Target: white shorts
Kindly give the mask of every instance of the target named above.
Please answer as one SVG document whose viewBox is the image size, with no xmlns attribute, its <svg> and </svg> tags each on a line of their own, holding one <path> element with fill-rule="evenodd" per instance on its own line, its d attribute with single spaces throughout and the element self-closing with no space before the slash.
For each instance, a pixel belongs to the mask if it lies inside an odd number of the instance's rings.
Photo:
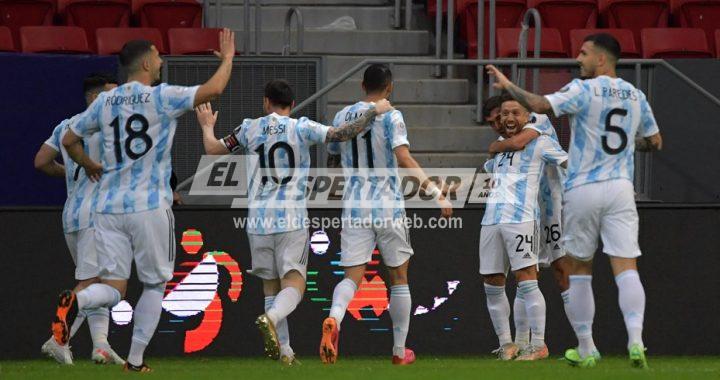
<svg viewBox="0 0 720 380">
<path fill-rule="evenodd" d="M 340 266 L 349 267 L 367 264 L 372 258 L 372 253 L 377 245 L 385 265 L 390 268 L 399 267 L 409 260 L 414 253 L 410 243 L 409 231 L 404 221 L 400 220 L 395 223 L 391 222 L 365 227 L 358 227 L 348 226 L 343 228 L 341 232 L 341 257 Z"/>
<path fill-rule="evenodd" d="M 563 228 L 564 232 L 563 245 L 569 255 L 585 261 L 592 259 L 597 248 L 598 236 L 602 239 L 604 252 L 608 255 L 625 258 L 635 258 L 641 255 L 638 241 L 639 219 L 635 204 L 633 183 L 624 179 L 611 180 L 587 184 L 571 189 L 565 193 L 563 212 Z"/>
<path fill-rule="evenodd" d="M 479 254 L 480 258 L 480 274 L 485 275 L 507 273 L 508 267 L 515 271 L 538 264 L 538 259 L 533 242 L 537 241 L 535 221 L 511 224 L 483 225 L 480 232 Z"/>
<path fill-rule="evenodd" d="M 134 259 L 139 280 L 145 284 L 157 284 L 169 281 L 173 276 L 176 248 L 176 239 L 174 229 L 174 217 L 171 209 L 160 208 L 141 212 L 124 214 L 95 214 L 96 243 L 102 279 L 115 280 L 128 280 L 131 273 L 131 266 Z"/>
<path fill-rule="evenodd" d="M 98 265 L 95 237 L 95 229 L 91 227 L 65 234 L 65 239 L 75 266 L 75 279 L 80 281 L 98 277 L 100 273 L 100 269 Z"/>
<path fill-rule="evenodd" d="M 542 267 L 548 267 L 557 260 L 566 255 L 565 249 L 563 248 L 561 240 L 562 236 L 562 228 L 561 221 L 559 216 L 560 210 L 558 210 L 558 217 L 544 218 L 541 221 L 538 233 L 538 264 Z"/>
<path fill-rule="evenodd" d="M 293 270 L 298 271 L 305 279 L 306 276 L 309 252 L 309 236 L 308 229 L 301 229 L 293 231 L 265 235 L 253 234 L 248 233 L 248 235 L 251 250 L 252 268 L 247 272 L 265 280 L 272 280 L 282 278 L 289 272 Z"/>
</svg>

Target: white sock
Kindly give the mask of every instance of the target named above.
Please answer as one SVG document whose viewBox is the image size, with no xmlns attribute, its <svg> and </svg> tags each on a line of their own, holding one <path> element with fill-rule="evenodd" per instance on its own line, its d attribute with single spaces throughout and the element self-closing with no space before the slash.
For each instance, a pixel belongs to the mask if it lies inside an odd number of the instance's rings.
<svg viewBox="0 0 720 380">
<path fill-rule="evenodd" d="M 619 274 L 615 279 L 618 289 L 618 295 L 619 303 L 624 319 L 628 334 L 628 348 L 634 344 L 639 344 L 644 347 L 642 340 L 642 334 L 645 305 L 646 302 L 644 290 L 637 271 L 635 270 L 628 270 Z"/>
<path fill-rule="evenodd" d="M 339 329 L 349 304 L 352 300 L 357 290 L 357 286 L 354 281 L 349 278 L 346 278 L 336 285 L 333 294 L 332 304 L 329 316 L 336 320 L 338 328 Z"/>
<path fill-rule="evenodd" d="M 144 363 L 144 352 L 155 332 L 162 312 L 162 303 L 165 287 L 165 283 L 159 284 L 145 284 L 141 295 L 135 308 L 134 315 L 134 322 L 132 342 L 127 360 L 132 365 L 139 366 Z"/>
<path fill-rule="evenodd" d="M 396 285 L 391 287 L 389 310 L 393 325 L 393 355 L 404 359 L 406 340 L 409 328 L 411 309 L 411 296 L 408 285 Z"/>
<path fill-rule="evenodd" d="M 488 310 L 497 336 L 498 336 L 500 347 L 508 343 L 512 343 L 509 319 L 510 315 L 510 305 L 505 290 L 505 286 L 496 286 L 485 284 L 484 285 Z"/>
<path fill-rule="evenodd" d="M 84 310 L 79 310 L 74 321 L 73 322 L 71 326 L 70 332 L 70 336 L 72 339 L 76 333 L 82 325 L 86 318 L 86 315 Z"/>
<path fill-rule="evenodd" d="M 595 309 L 594 298 L 592 287 L 592 275 L 569 275 L 569 286 L 568 318 L 575 332 L 579 342 L 578 349 L 581 357 L 586 357 L 591 354 L 595 348 L 592 338 L 592 327 Z"/>
<path fill-rule="evenodd" d="M 285 318 L 278 322 L 275 326 L 281 348 L 284 346 L 289 349 L 290 345 L 290 339 L 287 318 Z M 269 311 L 273 304 L 276 296 L 267 296 L 264 298 L 265 304 L 265 312 Z"/>
<path fill-rule="evenodd" d="M 515 328 L 515 343 L 521 347 L 529 344 L 530 338 L 530 328 L 527 319 L 525 301 L 521 293 L 518 288 L 514 301 L 513 308 L 513 313 Z"/>
<path fill-rule="evenodd" d="M 302 299 L 302 295 L 295 287 L 287 287 L 279 292 L 275 297 L 273 304 L 266 314 L 276 327 L 278 325 L 278 321 L 285 319 L 295 309 Z"/>
<path fill-rule="evenodd" d="M 110 347 L 107 339 L 108 335 L 109 315 L 109 310 L 106 308 L 98 308 L 86 310 L 87 315 L 87 319 L 94 348 L 101 348 L 106 349 Z"/>
<path fill-rule="evenodd" d="M 528 281 L 523 281 L 518 284 L 518 291 L 521 292 L 525 301 L 527 317 L 532 333 L 531 345 L 538 347 L 545 345 L 544 338 L 546 319 L 546 304 L 543 295 L 539 289 L 537 280 L 530 280 Z"/>
<path fill-rule="evenodd" d="M 76 293 L 78 309 L 93 309 L 101 307 L 111 308 L 120 302 L 121 298 L 120 292 L 110 285 L 99 283 L 90 285 L 86 288 Z"/>
</svg>

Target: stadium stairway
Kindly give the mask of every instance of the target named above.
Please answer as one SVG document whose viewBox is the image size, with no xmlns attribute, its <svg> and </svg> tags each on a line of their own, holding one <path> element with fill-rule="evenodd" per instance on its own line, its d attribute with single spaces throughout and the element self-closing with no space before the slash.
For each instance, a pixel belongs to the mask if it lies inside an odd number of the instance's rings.
<svg viewBox="0 0 720 380">
<path fill-rule="evenodd" d="M 326 57 L 326 83 L 330 82 L 364 59 L 372 57 L 432 58 L 434 38 L 422 7 L 416 4 L 413 10 L 413 30 L 393 29 L 392 24 L 394 10 L 392 1 L 382 0 L 264 0 L 262 19 L 262 49 L 264 53 L 276 54 L 281 52 L 284 21 L 285 15 L 290 7 L 297 7 L 301 10 L 305 26 L 304 53 L 310 55 L 322 55 Z M 433 78 L 429 66 L 407 66 L 395 65 L 393 69 L 396 88 L 391 99 L 396 108 L 402 111 L 407 125 L 413 154 L 420 164 L 427 167 L 480 167 L 484 161 L 486 148 L 495 136 L 491 128 L 476 125 L 473 84 L 469 80 L 457 78 Z M 329 93 L 324 122 L 330 123 L 336 112 L 362 98 L 361 71 Z M 239 0 L 223 2 L 223 25 L 239 31 L 244 31 L 243 3 Z M 342 16 L 352 16 L 358 29 L 349 31 L 321 30 L 316 29 L 329 24 Z M 237 33 L 238 47 L 242 47 L 243 35 Z M 255 11 L 251 10 L 251 31 L 254 27 Z M 210 8 L 211 26 L 214 22 L 214 9 Z M 457 76 L 470 71 L 456 70 Z M 292 43 L 294 50 L 295 38 L 293 34 Z"/>
</svg>

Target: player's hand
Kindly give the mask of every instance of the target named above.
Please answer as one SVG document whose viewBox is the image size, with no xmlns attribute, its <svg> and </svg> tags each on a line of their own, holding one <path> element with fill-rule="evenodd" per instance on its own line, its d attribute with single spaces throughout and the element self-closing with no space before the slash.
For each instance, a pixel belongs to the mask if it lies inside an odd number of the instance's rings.
<svg viewBox="0 0 720 380">
<path fill-rule="evenodd" d="M 98 182 L 102 174 L 103 169 L 102 165 L 92 160 L 88 159 L 86 164 L 83 166 L 89 179 L 93 182 Z"/>
<path fill-rule="evenodd" d="M 376 102 L 375 103 L 375 109 L 378 115 L 381 114 L 394 110 L 394 109 L 391 104 L 387 99 L 383 99 Z"/>
<path fill-rule="evenodd" d="M 496 78 L 496 81 L 493 86 L 494 88 L 502 90 L 507 89 L 512 82 L 497 68 L 493 65 L 486 65 L 485 67 L 487 74 Z"/>
<path fill-rule="evenodd" d="M 206 129 L 213 129 L 217 121 L 218 111 L 213 112 L 210 102 L 199 105 L 195 110 L 197 118 L 201 128 Z"/>
<path fill-rule="evenodd" d="M 440 197 L 438 200 L 438 205 L 440 206 L 441 210 L 441 217 L 447 219 L 451 217 L 453 213 L 453 209 L 451 203 L 444 197 Z"/>
<path fill-rule="evenodd" d="M 236 51 L 235 44 L 235 36 L 234 31 L 227 28 L 223 28 L 219 33 L 219 43 L 220 51 L 214 51 L 214 54 L 219 58 L 223 60 L 227 59 L 231 60 L 234 56 Z"/>
</svg>

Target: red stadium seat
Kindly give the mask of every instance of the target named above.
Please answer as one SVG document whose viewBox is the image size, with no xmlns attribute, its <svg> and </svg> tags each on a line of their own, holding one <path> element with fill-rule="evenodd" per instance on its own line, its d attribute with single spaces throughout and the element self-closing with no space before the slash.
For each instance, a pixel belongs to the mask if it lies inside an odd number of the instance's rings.
<svg viewBox="0 0 720 380">
<path fill-rule="evenodd" d="M 709 50 L 704 30 L 697 28 L 649 28 L 641 30 L 644 58 L 710 58 L 713 56 Z"/>
<path fill-rule="evenodd" d="M 473 0 L 455 0 L 454 3 L 455 13 L 455 17 L 462 15 Z M 427 7 L 427 15 L 434 21 L 436 14 L 436 0 L 428 0 Z M 442 13 L 446 18 L 447 7 L 448 5 L 447 0 L 442 0 Z M 475 7 L 477 7 L 477 1 L 474 2 Z"/>
<path fill-rule="evenodd" d="M 634 40 L 633 34 L 630 30 L 622 29 L 577 29 L 570 32 L 571 46 L 571 53 L 573 57 L 576 57 L 579 53 L 584 40 L 588 35 L 599 33 L 607 33 L 615 37 L 621 45 L 621 58 L 641 58 L 642 55 Z"/>
<path fill-rule="evenodd" d="M 640 36 L 640 31 L 645 28 L 663 28 L 668 26 L 669 14 L 669 4 L 668 0 L 605 0 L 604 13 L 600 7 L 609 28 L 615 28 L 630 29 L 634 34 L 636 45 L 641 45 Z"/>
<path fill-rule="evenodd" d="M 565 46 L 570 46 L 570 30 L 575 29 L 595 28 L 597 26 L 598 14 L 598 9 L 597 0 L 528 0 L 528 8 L 536 8 L 541 15 L 542 27 L 547 28 L 555 28 L 559 30 Z"/>
<path fill-rule="evenodd" d="M 87 34 L 89 43 L 94 49 L 96 45 L 95 36 L 97 28 L 112 27 L 129 27 L 131 15 L 129 0 L 60 0 L 58 4 L 59 13 L 63 16 L 67 25 L 74 26 L 78 26 L 84 28 Z"/>
<path fill-rule="evenodd" d="M 23 26 L 29 26 L 52 25 L 55 11 L 53 3 L 49 1 L 17 0 L 0 1 L 0 24 L 9 27 L 14 37 L 15 45 L 20 47 L 20 40 L 19 29 Z"/>
<path fill-rule="evenodd" d="M 470 0 L 467 4 L 466 11 L 460 15 L 459 23 L 460 25 L 460 38 L 468 42 L 468 58 L 477 58 L 477 48 L 478 46 L 477 35 L 478 4 L 477 0 Z M 520 26 L 523 15 L 526 9 L 525 0 L 496 0 L 496 28 L 515 28 Z M 489 46 L 489 2 L 485 0 L 485 21 L 486 31 L 484 34 L 484 56 L 488 58 Z"/>
<path fill-rule="evenodd" d="M 52 53 L 75 54 L 82 54 L 93 53 L 89 47 L 85 32 L 82 28 L 71 26 L 26 26 L 20 28 L 20 35 L 22 52 L 29 53 Z"/>
<path fill-rule="evenodd" d="M 688 28 L 702 28 L 705 32 L 711 47 L 714 47 L 716 41 L 714 31 L 720 28 L 720 1 L 716 0 L 672 0 L 672 9 L 674 21 L 678 26 Z"/>
<path fill-rule="evenodd" d="M 97 49 L 98 54 L 105 55 L 111 55 L 118 54 L 126 42 L 133 40 L 140 39 L 149 40 L 154 44 L 161 54 L 166 54 L 162 37 L 159 30 L 154 28 L 99 28 L 96 33 Z"/>
<path fill-rule="evenodd" d="M 213 55 L 213 50 L 220 51 L 218 36 L 220 29 L 206 28 L 174 28 L 168 30 L 169 50 L 170 54 L 177 55 Z"/>
<path fill-rule="evenodd" d="M 3 26 L 0 26 L 0 52 L 17 52 L 12 36 L 11 30 L 7 27 Z"/>
<path fill-rule="evenodd" d="M 137 14 L 140 27 L 149 27 L 156 28 L 160 30 L 166 43 L 168 42 L 167 37 L 167 31 L 171 28 L 198 28 L 202 27 L 203 6 L 195 0 L 133 0 L 133 10 L 137 9 Z"/>
<path fill-rule="evenodd" d="M 560 33 L 557 29 L 551 28 L 543 28 L 541 35 L 541 57 L 546 58 L 567 58 L 568 55 L 564 47 Z M 517 28 L 501 28 L 497 30 L 497 41 L 498 57 L 506 58 L 511 57 L 517 57 L 518 53 L 518 42 L 521 29 Z M 528 57 L 533 57 L 534 52 L 535 30 L 530 28 L 528 38 Z"/>
</svg>

